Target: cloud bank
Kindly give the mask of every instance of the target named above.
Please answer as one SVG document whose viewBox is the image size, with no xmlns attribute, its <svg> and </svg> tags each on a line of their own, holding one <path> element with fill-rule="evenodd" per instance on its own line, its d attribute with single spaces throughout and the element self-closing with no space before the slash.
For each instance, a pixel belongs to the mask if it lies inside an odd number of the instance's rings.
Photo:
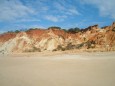
<svg viewBox="0 0 115 86">
<path fill-rule="evenodd" d="M 26 19 L 28 20 L 32 17 L 37 17 L 39 21 L 41 17 L 42 18 L 47 18 L 45 19 L 53 22 L 58 22 L 59 20 L 57 19 L 61 17 L 58 16 L 64 16 L 62 15 L 67 16 L 78 15 L 80 14 L 77 9 L 76 6 L 74 6 L 70 4 L 69 4 L 64 0 L 62 0 L 60 3 L 60 0 L 53 0 L 55 1 L 51 0 L 52 1 L 48 0 L 50 1 L 46 0 L 1 0 L 0 3 L 0 21 L 10 21 L 15 20 L 15 22 L 18 18 L 18 22 L 20 20 L 22 20 L 22 18 L 26 20 Z M 63 17 L 63 20 L 67 18 Z"/>
<path fill-rule="evenodd" d="M 24 5 L 23 6 L 23 2 L 22 4 L 19 0 L 1 0 L 0 3 L 0 21 L 14 20 L 18 18 L 24 17 L 25 16 L 29 16 L 29 14 L 35 13 L 33 12 L 35 11 L 30 8 Z"/>
</svg>

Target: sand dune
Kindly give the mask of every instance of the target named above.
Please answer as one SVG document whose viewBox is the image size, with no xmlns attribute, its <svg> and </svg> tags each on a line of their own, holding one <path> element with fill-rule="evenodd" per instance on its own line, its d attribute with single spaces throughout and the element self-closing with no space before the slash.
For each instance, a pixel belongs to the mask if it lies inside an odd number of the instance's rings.
<svg viewBox="0 0 115 86">
<path fill-rule="evenodd" d="M 71 54 L 62 54 L 58 55 L 48 56 L 47 55 L 43 56 L 37 54 L 33 55 L 23 55 L 23 59 L 21 55 L 1 56 L 0 57 L 0 86 L 115 86 L 115 52 L 110 52 L 108 53 L 97 53 Z"/>
</svg>

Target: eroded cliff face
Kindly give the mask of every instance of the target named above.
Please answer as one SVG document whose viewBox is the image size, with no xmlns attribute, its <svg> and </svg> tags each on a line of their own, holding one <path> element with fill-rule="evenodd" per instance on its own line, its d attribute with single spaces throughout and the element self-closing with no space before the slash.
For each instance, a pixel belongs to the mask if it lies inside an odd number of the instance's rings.
<svg viewBox="0 0 115 86">
<path fill-rule="evenodd" d="M 27 34 L 25 32 L 22 32 L 18 33 L 15 37 L 8 40 L 9 41 L 4 42 L 0 48 L 0 51 L 5 53 L 18 52 L 24 52 L 26 50 L 30 50 L 32 48 L 33 40 L 29 38 Z"/>
<path fill-rule="evenodd" d="M 42 30 L 44 29 L 29 30 L 25 32 L 13 33 L 9 33 L 1 34 L 0 37 L 0 52 L 3 53 L 26 52 L 30 52 L 51 51 L 63 50 L 76 49 L 85 49 L 83 50 L 91 49 L 96 49 L 98 51 L 102 50 L 105 51 L 110 51 L 115 50 L 115 23 L 114 23 L 110 26 L 109 26 L 102 28 L 102 29 L 98 27 L 98 25 L 91 26 L 85 29 L 84 29 L 77 33 L 69 33 L 64 31 L 64 30 L 57 29 L 53 28 L 55 29 Z"/>
<path fill-rule="evenodd" d="M 36 41 L 35 43 L 35 47 L 40 49 L 42 51 L 47 50 L 52 51 L 58 47 L 60 45 L 61 47 L 64 43 L 64 39 L 63 36 L 59 35 L 61 31 L 60 30 L 55 30 L 49 29 L 51 30 L 47 30 L 44 34 L 41 35 L 41 40 L 40 41 Z M 59 34 L 55 32 L 58 32 L 59 31 Z"/>
</svg>

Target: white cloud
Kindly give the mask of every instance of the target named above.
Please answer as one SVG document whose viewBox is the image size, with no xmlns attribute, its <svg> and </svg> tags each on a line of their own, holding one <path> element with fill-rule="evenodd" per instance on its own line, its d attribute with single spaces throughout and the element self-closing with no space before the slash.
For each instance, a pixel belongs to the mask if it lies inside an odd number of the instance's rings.
<svg viewBox="0 0 115 86">
<path fill-rule="evenodd" d="M 71 15 L 79 15 L 80 14 L 76 7 L 77 6 L 71 5 L 73 4 L 68 4 L 66 1 L 62 0 L 62 2 L 57 2 L 59 1 L 55 2 L 54 3 L 54 7 L 61 13 L 65 14 L 66 16 L 66 14 Z"/>
<path fill-rule="evenodd" d="M 30 18 L 24 18 L 16 21 L 17 22 L 36 22 L 34 21 L 40 22 L 41 20 L 40 19 Z"/>
<path fill-rule="evenodd" d="M 63 11 L 67 9 L 63 6 L 63 5 L 58 2 L 54 2 L 54 8 L 55 6 L 58 10 L 62 10 Z"/>
<path fill-rule="evenodd" d="M 51 15 L 46 15 L 44 18 L 50 21 L 55 22 L 63 21 L 68 17 L 65 15 L 59 16 L 58 14 L 57 16 Z"/>
<path fill-rule="evenodd" d="M 58 0 L 51 1 L 45 0 L 34 0 L 36 1 L 30 0 L 0 0 L 0 22 L 5 21 L 10 21 L 14 20 L 16 22 L 25 22 L 34 21 L 38 21 L 42 19 L 44 19 L 44 15 L 45 15 L 45 19 L 55 22 L 64 21 L 64 19 L 65 19 L 70 16 L 70 17 L 74 15 L 78 15 L 80 14 L 75 5 L 73 5 L 69 3 L 65 0 L 60 0 L 62 1 Z M 33 19 L 33 18 L 37 18 L 38 19 Z M 48 3 L 49 2 L 51 3 Z"/>
<path fill-rule="evenodd" d="M 42 0 L 22 0 L 24 1 L 24 5 L 25 5 L 29 8 L 31 8 L 35 10 L 33 11 L 37 14 L 43 13 L 48 11 L 49 10 L 49 6 L 48 3 L 47 5 L 48 1 Z M 51 3 L 50 2 L 50 4 L 51 4 Z"/>
<path fill-rule="evenodd" d="M 103 0 L 82 0 L 84 4 L 89 4 L 93 5 L 98 8 L 101 16 L 109 16 L 114 19 L 115 19 L 115 0 L 105 0 L 107 1 Z"/>
<path fill-rule="evenodd" d="M 18 0 L 1 0 L 0 3 L 0 21 L 9 20 L 15 20 L 16 18 L 20 18 L 26 16 L 28 16 L 28 14 L 34 13 L 34 10 L 30 8 L 26 7 L 28 6 L 23 5 L 23 3 L 22 3 Z"/>
<path fill-rule="evenodd" d="M 69 8 L 67 14 L 73 15 L 73 14 L 77 15 L 81 14 L 74 8 L 71 8 L 70 10 Z"/>
<path fill-rule="evenodd" d="M 51 15 L 47 15 L 46 14 L 45 19 L 55 22 L 58 22 L 59 21 L 58 17 Z"/>
</svg>

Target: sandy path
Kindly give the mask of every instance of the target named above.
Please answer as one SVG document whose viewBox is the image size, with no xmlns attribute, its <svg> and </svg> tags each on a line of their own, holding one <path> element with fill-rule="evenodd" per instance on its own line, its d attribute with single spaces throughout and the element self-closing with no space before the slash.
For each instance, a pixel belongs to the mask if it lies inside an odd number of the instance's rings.
<svg viewBox="0 0 115 86">
<path fill-rule="evenodd" d="M 112 53 L 100 53 L 84 55 L 68 55 L 50 56 L 46 56 L 42 57 L 38 55 L 36 57 L 34 54 L 34 57 L 30 56 L 30 58 L 24 57 L 16 56 L 16 58 L 8 57 L 0 57 L 0 86 L 115 86 L 115 54 L 114 52 Z"/>
</svg>

